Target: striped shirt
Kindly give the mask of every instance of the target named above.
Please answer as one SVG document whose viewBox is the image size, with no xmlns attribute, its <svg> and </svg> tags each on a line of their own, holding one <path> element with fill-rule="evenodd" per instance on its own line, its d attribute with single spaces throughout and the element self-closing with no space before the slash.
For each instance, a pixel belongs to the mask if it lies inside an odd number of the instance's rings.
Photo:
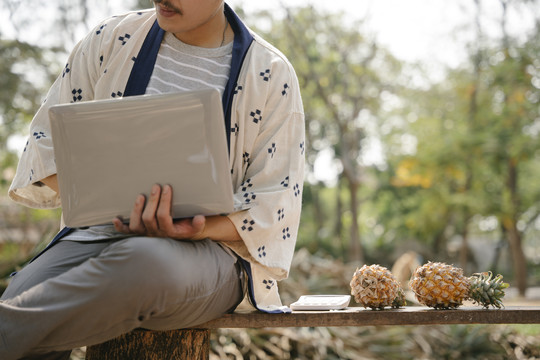
<svg viewBox="0 0 540 360">
<path fill-rule="evenodd" d="M 172 33 L 166 33 L 160 48 L 152 75 L 148 86 L 146 90 L 146 94 L 156 94 L 197 90 L 209 88 L 217 88 L 222 94 L 229 78 L 233 42 L 218 48 L 206 48 L 198 47 L 186 44 L 177 39 Z"/>
</svg>

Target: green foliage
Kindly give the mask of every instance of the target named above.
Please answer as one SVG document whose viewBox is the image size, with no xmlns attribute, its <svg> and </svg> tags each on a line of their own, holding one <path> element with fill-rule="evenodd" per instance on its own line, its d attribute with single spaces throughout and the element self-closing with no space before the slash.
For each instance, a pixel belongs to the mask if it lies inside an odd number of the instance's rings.
<svg viewBox="0 0 540 360">
<path fill-rule="evenodd" d="M 533 336 L 537 338 L 540 338 L 540 325 L 534 324 L 511 324 L 513 325 L 509 325 L 509 327 L 523 335 L 529 336 Z"/>
<path fill-rule="evenodd" d="M 362 160 L 365 144 L 368 138 L 364 122 L 377 122 L 383 115 L 382 103 L 384 98 L 392 97 L 399 84 L 395 81 L 402 65 L 373 40 L 359 32 L 361 22 L 343 23 L 343 14 L 320 12 L 312 6 L 293 8 L 283 8 L 286 17 L 275 20 L 269 12 L 258 13 L 256 24 L 265 24 L 258 27 L 263 36 L 287 55 L 294 67 L 298 76 L 303 98 L 306 118 L 308 172 L 312 175 L 315 161 L 320 151 L 331 151 L 341 167 L 340 187 L 349 187 L 348 198 L 341 201 L 336 220 L 331 221 L 337 232 L 333 238 L 342 239 L 336 243 L 344 249 L 347 245 L 347 258 L 362 259 L 362 241 L 359 236 L 359 212 L 364 179 Z M 318 223 L 325 218 L 320 216 L 322 204 L 316 196 L 317 188 L 313 187 L 315 215 Z M 315 238 L 319 241 L 324 240 L 316 233 Z M 329 227 L 321 225 L 319 230 Z"/>
<path fill-rule="evenodd" d="M 304 185 L 303 204 L 303 209 L 301 223 L 302 224 L 297 243 L 297 248 L 306 248 L 312 253 L 323 251 L 337 258 L 343 257 L 344 253 L 344 239 L 336 234 L 336 215 L 335 199 L 337 196 L 337 189 L 323 186 L 320 184 L 311 184 L 307 183 Z M 321 207 L 320 204 L 326 204 Z"/>
<path fill-rule="evenodd" d="M 43 98 L 44 87 L 48 86 L 51 81 L 51 76 L 47 64 L 46 55 L 49 50 L 16 40 L 8 40 L 0 39 L 0 88 L 0 167 L 4 169 L 14 165 L 16 159 L 14 154 L 8 151 L 7 146 L 9 137 L 15 134 L 23 132 L 37 109 Z M 0 177 L 5 186 L 5 179 L 0 172 Z"/>
<path fill-rule="evenodd" d="M 524 228 L 533 227 L 532 220 L 539 216 L 540 186 L 535 180 L 540 163 L 537 155 L 540 144 L 538 140 L 539 96 L 537 64 L 538 45 L 537 36 L 533 34 L 529 41 L 506 52 L 498 46 L 485 50 L 485 56 L 476 69 L 467 66 L 449 71 L 446 79 L 441 84 L 434 84 L 427 89 L 408 89 L 402 94 L 406 105 L 402 116 L 404 121 L 385 136 L 385 145 L 391 178 L 379 177 L 383 183 L 376 196 L 381 216 L 393 223 L 393 228 L 401 232 L 403 237 L 422 240 L 431 245 L 433 253 L 442 256 L 443 246 L 453 236 L 467 233 L 475 228 L 474 214 L 498 216 L 500 226 L 505 226 L 505 222 L 523 221 Z M 404 133 L 415 139 L 415 152 L 403 154 Z"/>
<path fill-rule="evenodd" d="M 422 70 L 397 61 L 374 41 L 361 32 L 362 22 L 345 22 L 340 14 L 319 12 L 311 6 L 284 9 L 285 18 L 278 18 L 268 12 L 256 13 L 251 21 L 269 41 L 285 52 L 297 71 L 303 95 L 308 137 L 307 154 L 310 182 L 314 163 L 321 151 L 330 149 L 341 166 L 337 188 L 329 189 L 316 182 L 306 184 L 299 246 L 314 252 L 322 250 L 345 259 L 353 236 L 348 227 L 358 227 L 367 259 L 390 264 L 394 259 L 393 249 L 407 243 L 420 244 L 419 250 L 425 257 L 449 260 L 448 246 L 452 240 L 483 235 L 477 220 L 495 215 L 499 226 L 490 230 L 493 241 L 506 234 L 503 225 L 517 227 L 527 243 L 539 233 L 534 224 L 540 213 L 540 184 L 535 180 L 540 175 L 539 114 L 538 33 L 531 33 L 523 43 L 509 38 L 500 43 L 487 41 L 470 44 L 469 61 L 454 69 L 447 69 L 447 77 L 439 82 L 424 82 L 421 88 L 407 82 L 409 69 L 421 75 Z M 367 167 L 361 162 L 368 134 L 381 139 L 386 163 L 381 168 Z M 350 200 L 354 183 L 360 185 L 357 203 Z M 516 172 L 514 185 L 510 187 L 512 171 Z M 506 50 L 503 44 L 512 44 Z"/>
<path fill-rule="evenodd" d="M 136 0 L 134 5 L 133 8 L 136 9 L 144 9 L 153 7 L 153 1 L 151 0 Z"/>
</svg>

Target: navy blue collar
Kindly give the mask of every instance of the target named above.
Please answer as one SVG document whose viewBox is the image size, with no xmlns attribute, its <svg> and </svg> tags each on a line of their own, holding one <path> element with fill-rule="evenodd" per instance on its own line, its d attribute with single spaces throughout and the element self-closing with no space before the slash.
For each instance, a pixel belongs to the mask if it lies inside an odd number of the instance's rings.
<svg viewBox="0 0 540 360">
<path fill-rule="evenodd" d="M 236 88 L 238 79 L 242 65 L 248 50 L 253 40 L 253 36 L 231 8 L 225 3 L 224 12 L 226 17 L 235 35 L 233 46 L 231 66 L 229 79 L 223 94 L 222 102 L 226 128 L 228 145 L 230 146 L 231 116 L 233 95 Z M 146 37 L 138 54 L 131 72 L 124 92 L 124 96 L 143 95 L 150 80 L 158 53 L 165 31 L 159 27 L 157 20 L 156 20 Z"/>
<path fill-rule="evenodd" d="M 252 35 L 243 23 L 229 6 L 226 3 L 224 13 L 235 35 L 232 54 L 231 68 L 228 82 L 223 95 L 223 107 L 228 144 L 230 147 L 231 116 L 233 96 L 237 86 L 237 83 L 241 68 L 249 48 L 254 39 Z"/>
</svg>

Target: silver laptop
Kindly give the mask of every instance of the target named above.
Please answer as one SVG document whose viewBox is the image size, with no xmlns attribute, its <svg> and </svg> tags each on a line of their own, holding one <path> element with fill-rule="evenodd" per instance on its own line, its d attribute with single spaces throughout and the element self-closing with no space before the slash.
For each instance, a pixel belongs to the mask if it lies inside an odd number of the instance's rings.
<svg viewBox="0 0 540 360">
<path fill-rule="evenodd" d="M 116 215 L 128 219 L 137 195 L 142 193 L 148 195 L 153 184 L 171 184 L 174 193 L 172 213 L 174 218 L 190 217 L 197 214 L 210 215 L 228 213 L 234 210 L 233 190 L 230 173 L 227 144 L 220 93 L 214 89 L 173 94 L 135 96 L 112 100 L 101 100 L 70 104 L 56 105 L 49 110 L 64 220 L 68 227 L 78 227 L 110 223 Z"/>
</svg>

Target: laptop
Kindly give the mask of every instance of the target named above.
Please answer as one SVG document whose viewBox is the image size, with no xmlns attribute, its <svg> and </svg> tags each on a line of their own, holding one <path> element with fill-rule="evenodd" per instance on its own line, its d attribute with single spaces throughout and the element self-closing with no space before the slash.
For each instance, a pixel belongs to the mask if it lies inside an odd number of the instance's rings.
<svg viewBox="0 0 540 360">
<path fill-rule="evenodd" d="M 215 89 L 170 94 L 133 96 L 120 99 L 101 100 L 52 106 L 49 111 L 59 186 L 65 224 L 70 227 L 80 227 L 110 223 L 115 216 L 129 217 L 137 195 L 142 193 L 148 197 L 153 184 L 170 184 L 173 189 L 172 217 L 177 218 L 190 217 L 198 214 L 207 215 L 225 214 L 234 211 L 233 189 L 229 165 L 228 150 L 220 92 Z"/>
</svg>

